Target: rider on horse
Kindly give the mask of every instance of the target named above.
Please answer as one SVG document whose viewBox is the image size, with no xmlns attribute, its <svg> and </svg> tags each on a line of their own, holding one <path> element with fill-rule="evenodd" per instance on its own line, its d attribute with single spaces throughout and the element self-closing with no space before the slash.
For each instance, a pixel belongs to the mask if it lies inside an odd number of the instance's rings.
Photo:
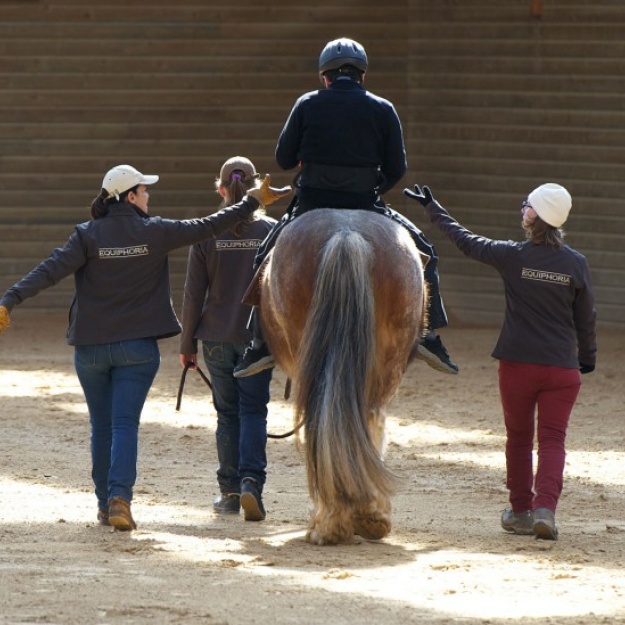
<svg viewBox="0 0 625 625">
<path fill-rule="evenodd" d="M 350 39 L 343 38 L 328 42 L 322 51 L 319 60 L 319 74 L 323 89 L 304 94 L 296 102 L 279 137 L 276 152 L 276 161 L 281 168 L 289 170 L 299 166 L 295 196 L 287 212 L 269 234 L 259 249 L 254 266 L 259 267 L 273 246 L 280 232 L 291 220 L 307 211 L 318 208 L 362 209 L 377 212 L 394 220 L 407 229 L 418 250 L 429 257 L 424 273 L 429 292 L 427 332 L 418 346 L 418 355 L 436 369 L 455 374 L 458 368 L 433 330 L 447 326 L 448 320 L 440 294 L 436 252 L 423 233 L 408 220 L 385 204 L 380 196 L 391 189 L 406 172 L 407 164 L 401 123 L 392 103 L 364 89 L 363 84 L 368 65 L 367 55 L 362 45 Z M 234 377 L 245 377 L 274 366 L 274 361 L 261 334 L 255 308 L 249 322 L 254 338 L 234 373 Z"/>
</svg>

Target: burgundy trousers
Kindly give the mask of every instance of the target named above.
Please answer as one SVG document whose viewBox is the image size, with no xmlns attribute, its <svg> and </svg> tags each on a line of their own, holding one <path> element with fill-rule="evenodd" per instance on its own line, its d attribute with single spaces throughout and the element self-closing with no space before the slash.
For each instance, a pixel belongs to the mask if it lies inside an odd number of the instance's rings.
<svg viewBox="0 0 625 625">
<path fill-rule="evenodd" d="M 562 489 L 565 458 L 565 440 L 570 415 L 581 387 L 581 378 L 579 370 L 500 360 L 499 367 L 499 387 L 507 435 L 506 448 L 507 486 L 513 511 L 518 512 L 540 508 L 547 508 L 555 512 Z M 533 471 L 533 455 L 534 435 L 537 430 L 538 464 L 535 477 Z"/>
</svg>

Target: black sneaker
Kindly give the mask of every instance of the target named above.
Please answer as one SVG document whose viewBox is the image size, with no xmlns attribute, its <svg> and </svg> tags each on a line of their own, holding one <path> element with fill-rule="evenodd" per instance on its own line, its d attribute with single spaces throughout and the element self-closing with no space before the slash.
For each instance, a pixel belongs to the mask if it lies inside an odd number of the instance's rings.
<svg viewBox="0 0 625 625">
<path fill-rule="evenodd" d="M 254 375 L 266 369 L 272 368 L 276 365 L 273 356 L 269 351 L 267 345 L 263 344 L 262 346 L 256 349 L 248 346 L 245 351 L 241 362 L 234 368 L 233 375 L 236 379 Z"/>
<path fill-rule="evenodd" d="M 533 521 L 533 531 L 537 539 L 553 540 L 557 540 L 558 532 L 555 522 L 555 513 L 547 508 L 538 508 L 534 510 Z"/>
<path fill-rule="evenodd" d="M 452 361 L 438 334 L 435 338 L 423 338 L 417 348 L 417 357 L 427 362 L 430 367 L 442 372 L 452 374 L 457 374 L 460 368 Z"/>
<path fill-rule="evenodd" d="M 240 495 L 237 493 L 223 493 L 213 501 L 213 510 L 219 514 L 238 514 L 240 510 Z"/>
<path fill-rule="evenodd" d="M 531 535 L 534 533 L 533 526 L 534 521 L 532 511 L 530 510 L 515 513 L 510 507 L 503 510 L 501 517 L 501 526 L 505 531 L 520 535 Z"/>
<path fill-rule="evenodd" d="M 244 512 L 244 517 L 246 521 L 261 521 L 265 519 L 266 513 L 262 502 L 261 491 L 257 482 L 251 478 L 244 478 L 242 481 L 240 502 Z"/>
</svg>

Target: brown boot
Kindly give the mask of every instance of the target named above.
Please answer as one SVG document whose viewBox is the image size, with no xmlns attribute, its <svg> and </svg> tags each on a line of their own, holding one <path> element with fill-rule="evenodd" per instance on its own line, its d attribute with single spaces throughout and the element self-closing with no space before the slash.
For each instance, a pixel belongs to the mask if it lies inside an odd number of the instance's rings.
<svg viewBox="0 0 625 625">
<path fill-rule="evenodd" d="M 97 515 L 97 519 L 100 525 L 106 526 L 110 526 L 109 519 L 109 514 L 108 509 L 104 509 L 100 508 L 99 507 Z"/>
<path fill-rule="evenodd" d="M 119 497 L 114 497 L 109 500 L 108 520 L 110 525 L 121 531 L 128 531 L 136 529 L 136 525 L 131 514 L 130 507 L 131 504 Z"/>
</svg>

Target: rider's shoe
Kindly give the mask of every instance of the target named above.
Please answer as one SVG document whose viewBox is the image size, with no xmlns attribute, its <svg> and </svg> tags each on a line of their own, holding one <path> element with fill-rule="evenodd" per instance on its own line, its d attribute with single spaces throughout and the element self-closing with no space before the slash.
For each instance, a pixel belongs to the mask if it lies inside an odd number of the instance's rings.
<svg viewBox="0 0 625 625">
<path fill-rule="evenodd" d="M 255 349 L 250 346 L 247 347 L 240 363 L 234 368 L 233 375 L 237 379 L 254 375 L 266 369 L 275 367 L 275 361 L 273 356 L 269 351 L 265 342 L 261 347 Z"/>
<path fill-rule="evenodd" d="M 428 365 L 437 370 L 445 373 L 456 374 L 459 372 L 459 367 L 454 363 L 446 349 L 442 343 L 440 336 L 437 335 L 433 338 L 427 337 L 423 338 L 417 348 L 417 357 L 427 362 Z"/>
</svg>

